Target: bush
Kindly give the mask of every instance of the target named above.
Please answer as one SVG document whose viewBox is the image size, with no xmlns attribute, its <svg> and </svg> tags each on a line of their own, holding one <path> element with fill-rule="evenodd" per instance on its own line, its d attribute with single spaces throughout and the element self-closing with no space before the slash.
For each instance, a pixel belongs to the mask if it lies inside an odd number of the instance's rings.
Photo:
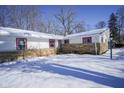
<svg viewBox="0 0 124 93">
<path fill-rule="evenodd" d="M 118 48 L 124 47 L 124 44 L 115 44 L 115 47 Z"/>
</svg>

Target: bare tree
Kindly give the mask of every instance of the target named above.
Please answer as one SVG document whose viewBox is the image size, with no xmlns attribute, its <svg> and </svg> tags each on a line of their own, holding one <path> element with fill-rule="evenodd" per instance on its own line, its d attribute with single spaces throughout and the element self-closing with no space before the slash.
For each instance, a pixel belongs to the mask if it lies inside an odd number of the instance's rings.
<svg viewBox="0 0 124 93">
<path fill-rule="evenodd" d="M 121 36 L 121 33 L 124 32 L 124 7 L 122 7 L 118 9 L 116 13 L 117 17 L 118 24 L 119 30 L 119 43 L 121 43 L 121 38 L 123 38 L 123 36 Z"/>
<path fill-rule="evenodd" d="M 96 28 L 99 29 L 106 27 L 106 23 L 103 21 L 101 21 L 96 24 Z"/>
<path fill-rule="evenodd" d="M 9 10 L 8 12 L 8 7 L 4 5 L 1 5 L 0 8 L 0 26 L 6 27 L 7 25 L 8 27 L 8 21 L 7 21 L 9 17 L 9 12 L 8 14 Z"/>
<path fill-rule="evenodd" d="M 53 23 L 53 30 L 55 35 L 58 34 L 59 35 L 63 35 L 63 28 L 62 30 L 59 26 L 59 24 L 55 23 Z"/>
<path fill-rule="evenodd" d="M 38 30 L 39 32 L 40 28 L 39 29 L 40 26 L 38 25 L 42 25 L 43 20 L 42 19 L 42 15 L 39 9 L 39 6 L 23 6 L 23 10 L 24 8 L 22 15 L 24 18 L 23 22 L 24 20 L 23 24 L 24 22 L 25 26 L 24 28 L 28 30 L 34 30 L 32 31 Z"/>
<path fill-rule="evenodd" d="M 16 28 L 30 30 L 36 31 L 34 30 L 39 31 L 43 31 L 41 30 L 42 28 L 43 22 L 42 18 L 42 14 L 40 10 L 40 6 L 31 6 L 33 5 L 29 6 L 17 5 L 15 6 L 12 5 L 8 6 L 0 6 L 0 25 L 4 27 L 6 27 L 4 26 Z"/>
<path fill-rule="evenodd" d="M 84 23 L 76 20 L 76 12 L 71 9 L 67 9 L 66 11 L 62 9 L 55 15 L 53 19 L 52 20 L 51 16 L 49 20 L 45 19 L 42 18 L 43 13 L 41 12 L 41 8 L 42 7 L 38 6 L 29 5 L 31 6 L 18 5 L 14 6 L 8 5 L 10 6 L 0 6 L 0 26 L 6 27 L 4 26 L 10 27 L 22 29 L 29 30 L 37 31 L 42 32 L 48 33 L 61 34 L 65 35 L 70 34 L 76 32 L 74 33 L 85 31 L 85 27 Z"/>
<path fill-rule="evenodd" d="M 18 6 L 9 6 L 9 19 L 8 23 L 9 21 L 9 26 L 12 27 L 16 28 L 20 28 L 21 24 L 20 25 L 21 21 L 20 23 L 21 19 L 20 21 L 21 17 L 20 19 L 21 15 L 19 8 L 20 9 Z"/>
<path fill-rule="evenodd" d="M 62 27 L 64 32 L 64 36 L 68 34 L 71 34 L 73 32 L 74 28 L 73 25 L 74 27 L 75 15 L 76 13 L 70 9 L 66 11 L 65 12 L 62 8 L 59 13 L 55 15 L 55 17 L 60 23 Z"/>
<path fill-rule="evenodd" d="M 81 22 L 75 23 L 75 28 L 74 29 L 75 33 L 78 33 L 86 31 L 85 24 L 83 21 Z"/>
</svg>

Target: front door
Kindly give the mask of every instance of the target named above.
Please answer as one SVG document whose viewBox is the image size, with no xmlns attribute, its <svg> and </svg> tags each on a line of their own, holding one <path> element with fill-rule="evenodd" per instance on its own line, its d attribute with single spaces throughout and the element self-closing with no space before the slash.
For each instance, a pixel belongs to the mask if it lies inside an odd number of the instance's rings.
<svg viewBox="0 0 124 93">
<path fill-rule="evenodd" d="M 59 51 L 62 51 L 62 40 L 58 40 L 58 45 Z"/>
</svg>

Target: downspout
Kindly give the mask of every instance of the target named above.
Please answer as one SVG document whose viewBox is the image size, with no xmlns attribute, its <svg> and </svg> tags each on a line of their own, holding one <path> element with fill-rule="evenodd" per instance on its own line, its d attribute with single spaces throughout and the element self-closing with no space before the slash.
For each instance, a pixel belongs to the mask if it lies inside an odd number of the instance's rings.
<svg viewBox="0 0 124 93">
<path fill-rule="evenodd" d="M 97 43 L 95 42 L 95 52 L 97 56 L 97 49 L 98 51 L 97 47 Z M 95 35 L 95 41 L 97 40 Z"/>
</svg>

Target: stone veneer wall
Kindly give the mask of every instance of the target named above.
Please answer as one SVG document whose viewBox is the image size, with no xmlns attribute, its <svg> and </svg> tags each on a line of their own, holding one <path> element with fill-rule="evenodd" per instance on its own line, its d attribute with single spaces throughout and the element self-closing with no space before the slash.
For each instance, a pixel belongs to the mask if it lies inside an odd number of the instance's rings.
<svg viewBox="0 0 124 93">
<path fill-rule="evenodd" d="M 31 50 L 16 52 L 4 52 L 0 53 L 0 62 L 15 60 L 20 59 L 34 57 L 46 56 L 58 54 L 63 53 L 73 53 L 84 54 L 88 53 L 89 54 L 96 54 L 95 48 L 95 44 L 64 44 L 62 47 L 61 51 L 58 49 L 53 48 L 39 49 L 35 50 Z M 108 43 L 97 43 L 97 54 L 101 54 L 107 51 L 108 49 Z"/>
<path fill-rule="evenodd" d="M 1 52 L 0 55 L 0 62 L 9 61 L 13 60 L 27 58 L 34 57 L 38 56 L 36 57 L 44 56 L 55 55 L 57 53 L 57 49 L 53 48 L 45 48 L 47 49 L 43 49 L 31 50 L 24 51 L 12 52 Z"/>
<path fill-rule="evenodd" d="M 102 43 L 98 44 L 99 52 L 99 54 L 103 54 L 104 53 L 108 50 L 109 46 L 108 47 L 108 42 L 104 43 Z"/>
<path fill-rule="evenodd" d="M 95 48 L 95 44 L 64 44 L 63 47 L 63 53 L 72 53 L 85 54 L 85 53 L 90 54 L 96 54 Z M 108 43 L 98 43 L 96 44 L 97 48 L 97 54 L 101 54 L 107 51 L 108 49 Z"/>
<path fill-rule="evenodd" d="M 77 53 L 81 54 L 88 53 L 94 53 L 95 52 L 94 49 L 95 49 L 94 44 L 87 44 L 89 45 L 83 44 L 64 44 L 63 47 L 63 53 Z"/>
</svg>

